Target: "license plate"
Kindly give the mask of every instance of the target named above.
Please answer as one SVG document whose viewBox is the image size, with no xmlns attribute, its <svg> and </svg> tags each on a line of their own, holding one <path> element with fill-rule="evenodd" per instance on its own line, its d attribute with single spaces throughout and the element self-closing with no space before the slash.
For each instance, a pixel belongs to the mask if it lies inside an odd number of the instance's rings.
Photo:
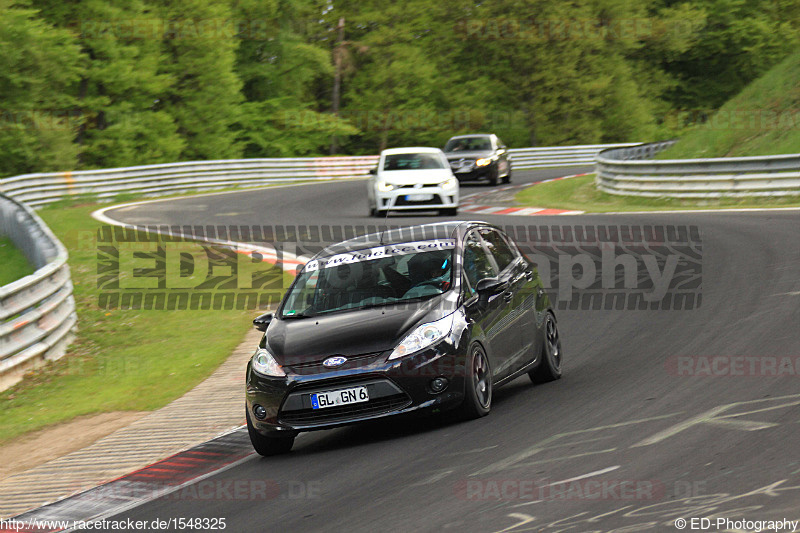
<svg viewBox="0 0 800 533">
<path fill-rule="evenodd" d="M 429 201 L 433 199 L 433 194 L 411 194 L 406 196 L 406 200 L 409 201 L 421 202 L 422 201 Z"/>
<path fill-rule="evenodd" d="M 329 407 L 353 404 L 356 403 L 367 402 L 369 399 L 367 388 L 362 386 L 347 389 L 311 394 L 312 409 L 319 409 Z"/>
</svg>

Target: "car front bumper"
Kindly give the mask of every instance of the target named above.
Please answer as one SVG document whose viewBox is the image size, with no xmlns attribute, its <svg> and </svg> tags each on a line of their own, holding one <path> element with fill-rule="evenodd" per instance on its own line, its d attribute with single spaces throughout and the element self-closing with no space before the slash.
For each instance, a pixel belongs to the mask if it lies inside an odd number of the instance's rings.
<svg viewBox="0 0 800 533">
<path fill-rule="evenodd" d="M 464 395 L 466 351 L 446 342 L 442 342 L 435 346 L 396 360 L 387 361 L 388 352 L 362 357 L 354 357 L 337 370 L 331 370 L 317 364 L 300 368 L 286 366 L 287 376 L 282 378 L 267 377 L 254 372 L 249 363 L 247 371 L 246 404 L 253 425 L 261 434 L 292 433 L 331 428 L 394 415 L 445 411 L 462 404 Z M 311 406 L 310 394 L 335 391 L 360 386 L 368 387 L 370 400 L 362 403 L 315 409 Z M 436 378 L 445 378 L 449 384 L 443 391 L 433 392 L 431 382 Z M 261 419 L 255 416 L 254 405 L 263 406 L 267 414 Z"/>
<path fill-rule="evenodd" d="M 486 181 L 490 180 L 492 175 L 495 171 L 495 164 L 494 163 L 481 167 L 472 167 L 468 170 L 460 171 L 457 169 L 452 169 L 455 176 L 460 182 L 465 181 Z"/>
<path fill-rule="evenodd" d="M 381 210 L 405 210 L 457 208 L 459 203 L 459 193 L 458 188 L 444 189 L 440 187 L 425 187 L 421 188 L 402 187 L 389 191 L 375 191 L 376 209 Z M 414 199 L 423 195 L 429 196 L 429 199 L 422 200 Z"/>
</svg>

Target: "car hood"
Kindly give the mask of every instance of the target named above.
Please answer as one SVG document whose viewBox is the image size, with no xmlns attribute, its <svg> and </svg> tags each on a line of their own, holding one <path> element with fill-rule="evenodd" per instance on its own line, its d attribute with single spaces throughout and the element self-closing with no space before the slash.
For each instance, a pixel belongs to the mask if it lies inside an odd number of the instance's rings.
<svg viewBox="0 0 800 533">
<path fill-rule="evenodd" d="M 473 159 L 489 157 L 494 153 L 490 150 L 488 151 L 483 151 L 449 152 L 445 154 L 448 160 L 451 161 L 463 159 Z"/>
<path fill-rule="evenodd" d="M 453 176 L 450 168 L 445 169 L 426 169 L 410 170 L 388 171 L 381 171 L 379 175 L 381 179 L 393 184 L 402 185 L 412 185 L 418 183 L 439 183 Z"/>
<path fill-rule="evenodd" d="M 435 320 L 447 314 L 446 308 L 454 309 L 446 303 L 445 294 L 424 301 L 392 306 L 337 312 L 310 317 L 272 320 L 266 333 L 269 350 L 280 365 L 290 365 L 320 362 L 328 357 L 335 355 L 351 356 L 382 352 L 394 348 L 411 328 L 426 317 Z"/>
</svg>

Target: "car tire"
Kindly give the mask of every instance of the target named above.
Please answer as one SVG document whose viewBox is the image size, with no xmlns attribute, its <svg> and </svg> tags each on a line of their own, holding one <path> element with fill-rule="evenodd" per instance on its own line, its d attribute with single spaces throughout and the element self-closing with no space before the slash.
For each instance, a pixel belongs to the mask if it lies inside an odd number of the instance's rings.
<svg viewBox="0 0 800 533">
<path fill-rule="evenodd" d="M 271 456 L 290 452 L 293 445 L 295 437 L 294 435 L 287 437 L 269 437 L 262 435 L 253 427 L 249 413 L 249 410 L 246 409 L 246 419 L 249 436 L 253 447 L 258 454 L 264 456 Z"/>
<path fill-rule="evenodd" d="M 560 378 L 562 374 L 561 365 L 563 357 L 563 352 L 556 322 L 554 316 L 548 312 L 545 321 L 543 343 L 541 354 L 542 359 L 539 365 L 528 373 L 530 378 L 534 383 L 544 383 L 556 380 Z"/>
<path fill-rule="evenodd" d="M 460 413 L 464 419 L 470 420 L 485 416 L 490 412 L 492 399 L 492 372 L 485 351 L 480 344 L 475 343 L 470 348 L 466 358 L 465 375 L 465 397 L 460 409 Z"/>
<path fill-rule="evenodd" d="M 439 209 L 439 214 L 443 216 L 456 216 L 458 213 L 458 208 L 448 208 L 444 209 Z"/>
<path fill-rule="evenodd" d="M 376 214 L 376 210 L 375 208 L 370 206 L 369 209 L 369 215 L 370 217 L 374 217 Z"/>
<path fill-rule="evenodd" d="M 502 181 L 504 184 L 508 184 L 511 183 L 511 171 L 510 168 L 508 172 L 506 175 L 503 179 Z"/>
<path fill-rule="evenodd" d="M 386 210 L 381 210 L 375 209 L 372 215 L 378 218 L 384 218 L 386 215 L 388 211 Z"/>
</svg>

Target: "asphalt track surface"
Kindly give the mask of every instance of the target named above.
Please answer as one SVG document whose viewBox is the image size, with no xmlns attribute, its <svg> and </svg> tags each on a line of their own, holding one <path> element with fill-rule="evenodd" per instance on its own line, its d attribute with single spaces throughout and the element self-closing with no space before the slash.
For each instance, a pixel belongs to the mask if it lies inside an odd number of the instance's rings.
<svg viewBox="0 0 800 533">
<path fill-rule="evenodd" d="M 616 531 L 676 531 L 673 520 L 705 517 L 755 520 L 800 519 L 800 368 L 785 369 L 778 376 L 744 365 L 743 375 L 677 375 L 668 362 L 679 356 L 783 358 L 800 358 L 800 211 L 515 217 L 485 215 L 480 219 L 499 224 L 654 224 L 697 225 L 702 235 L 702 306 L 686 310 L 561 310 L 558 316 L 565 354 L 563 379 L 534 387 L 525 376 L 496 391 L 491 415 L 472 422 L 394 420 L 301 435 L 289 455 L 271 458 L 253 456 L 209 479 L 220 487 L 239 486 L 242 494 L 225 492 L 203 499 L 170 497 L 146 503 L 114 518 L 226 518 L 227 531 Z M 366 214 L 364 181 L 350 181 L 196 197 L 151 203 L 105 213 L 111 218 L 133 224 L 375 224 Z M 516 174 L 514 182 L 537 181 L 570 172 L 550 169 Z M 432 216 L 390 216 L 390 223 L 408 225 L 441 220 Z M 280 493 L 265 500 L 254 488 L 265 480 L 280 486 Z M 462 194 L 487 190 L 480 187 L 462 187 Z"/>
</svg>

